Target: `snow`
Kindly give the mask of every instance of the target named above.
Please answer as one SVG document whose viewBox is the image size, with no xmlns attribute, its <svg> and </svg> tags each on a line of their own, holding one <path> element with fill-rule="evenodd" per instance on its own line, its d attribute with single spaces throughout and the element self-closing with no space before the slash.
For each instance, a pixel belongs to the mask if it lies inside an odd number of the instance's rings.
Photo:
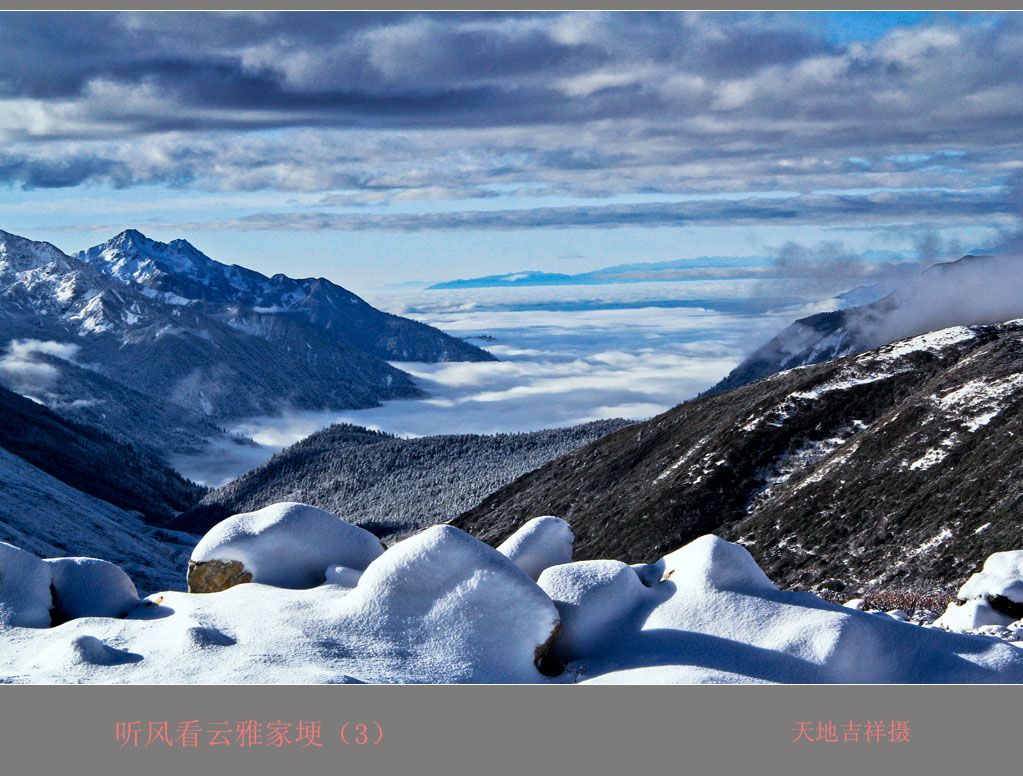
<svg viewBox="0 0 1023 776">
<path fill-rule="evenodd" d="M 790 399 L 803 399 L 816 400 L 825 393 L 848 390 L 852 388 L 897 376 L 907 370 L 897 370 L 889 372 L 879 371 L 872 371 L 865 374 L 858 374 L 851 372 L 807 390 L 790 394 Z"/>
<path fill-rule="evenodd" d="M 943 527 L 936 535 L 925 541 L 915 548 L 907 552 L 907 556 L 914 557 L 930 552 L 934 548 L 943 543 L 954 536 L 954 532 L 948 527 Z"/>
<path fill-rule="evenodd" d="M 873 357 L 882 360 L 889 360 L 902 357 L 918 351 L 927 351 L 934 352 L 975 338 L 977 334 L 972 330 L 964 326 L 953 326 L 924 334 L 894 343 L 879 349 Z"/>
<path fill-rule="evenodd" d="M 0 542 L 0 627 L 12 627 L 47 628 L 51 623 L 49 611 L 52 605 L 49 568 L 42 560 L 27 552 L 5 542 Z"/>
<path fill-rule="evenodd" d="M 367 569 L 344 607 L 350 631 L 365 628 L 375 637 L 397 642 L 403 652 L 411 652 L 415 660 L 433 664 L 435 675 L 447 681 L 534 682 L 542 678 L 535 665 L 537 650 L 549 640 L 559 621 L 557 609 L 545 593 L 508 558 L 458 528 L 437 525 L 394 545 Z"/>
<path fill-rule="evenodd" d="M 937 627 L 952 631 L 962 632 L 992 625 L 999 626 L 1004 626 L 1013 622 L 1013 618 L 995 611 L 985 599 L 973 599 L 959 605 L 954 602 L 949 604 L 944 614 L 934 622 Z"/>
<path fill-rule="evenodd" d="M 983 377 L 969 381 L 959 388 L 940 397 L 933 398 L 939 408 L 964 425 L 971 434 L 990 422 L 1007 406 L 1006 399 L 1023 387 L 1023 373 L 1016 373 L 997 379 Z"/>
<path fill-rule="evenodd" d="M 121 568 L 107 561 L 93 558 L 71 557 L 44 560 L 48 566 L 51 577 L 54 607 L 66 618 L 93 617 L 122 617 L 137 605 L 139 598 L 133 582 Z"/>
<path fill-rule="evenodd" d="M 586 659 L 600 652 L 608 640 L 612 638 L 620 620 L 626 617 L 642 602 L 646 589 L 635 569 L 622 562 L 610 560 L 593 560 L 554 566 L 547 569 L 539 576 L 538 584 L 554 601 L 561 618 L 561 629 L 555 643 L 555 656 L 566 661 L 570 659 Z"/>
<path fill-rule="evenodd" d="M 551 566 L 571 562 L 574 548 L 574 535 L 568 523 L 558 517 L 544 516 L 531 519 L 521 527 L 500 545 L 497 550 L 509 558 L 532 579 L 536 580 L 545 569 Z"/>
<path fill-rule="evenodd" d="M 961 600 L 976 599 L 988 599 L 993 596 L 1006 598 L 1016 603 L 1023 603 L 1023 550 L 1017 550 L 994 553 L 986 560 L 981 571 L 973 575 L 959 591 L 958 596 Z"/>
<path fill-rule="evenodd" d="M 652 563 L 632 566 L 613 560 L 566 562 L 545 567 L 536 583 L 509 556 L 446 524 L 432 527 L 376 553 L 364 570 L 343 562 L 318 566 L 325 582 L 304 590 L 253 582 L 212 594 L 160 593 L 141 601 L 124 617 L 84 616 L 48 628 L 50 564 L 8 545 L 0 545 L 0 612 L 0 674 L 10 682 L 189 683 L 578 683 L 800 683 L 1023 682 L 1023 650 L 1006 641 L 1017 625 L 990 621 L 977 601 L 968 624 L 981 635 L 962 635 L 903 621 L 903 611 L 868 613 L 831 604 L 811 594 L 778 591 L 743 547 L 706 535 Z M 271 559 L 271 550 L 285 538 L 273 529 L 290 513 L 307 550 L 321 519 L 298 504 L 285 504 L 240 517 L 253 531 L 225 532 L 256 559 L 290 568 L 293 549 Z M 535 521 L 519 534 L 547 550 L 557 542 L 539 541 L 557 523 Z M 1017 568 L 1015 557 L 994 560 L 984 572 L 997 578 Z M 556 677 L 548 667 L 560 660 L 566 670 Z M 549 645 L 554 660 L 539 661 Z"/>
<path fill-rule="evenodd" d="M 138 587 L 146 593 L 161 590 L 184 589 L 187 559 L 198 538 L 189 534 L 154 528 L 144 523 L 137 514 L 128 512 L 74 489 L 0 447 L 0 539 L 41 557 L 58 557 L 72 554 L 110 558 L 127 571 Z M 41 525 L 47 526 L 44 532 L 38 531 Z"/>
<path fill-rule="evenodd" d="M 215 525 L 201 540 L 191 555 L 191 561 L 239 561 L 252 576 L 253 581 L 286 588 L 307 588 L 323 583 L 327 567 L 339 565 L 362 571 L 383 552 L 383 547 L 373 534 L 318 508 L 292 502 L 283 502 L 252 512 L 232 516 Z"/>
</svg>

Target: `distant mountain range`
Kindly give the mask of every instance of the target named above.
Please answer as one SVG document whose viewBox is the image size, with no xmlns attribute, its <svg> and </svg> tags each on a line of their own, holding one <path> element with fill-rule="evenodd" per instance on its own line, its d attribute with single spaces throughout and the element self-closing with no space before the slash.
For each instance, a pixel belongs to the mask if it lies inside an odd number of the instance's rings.
<svg viewBox="0 0 1023 776">
<path fill-rule="evenodd" d="M 280 501 L 297 501 L 317 506 L 388 539 L 436 523 L 445 522 L 472 507 L 496 489 L 555 458 L 629 424 L 623 420 L 604 420 L 571 427 L 524 433 L 484 435 L 469 434 L 432 436 L 405 439 L 351 425 L 334 425 L 310 435 L 234 481 L 205 495 L 201 504 L 171 523 L 174 528 L 200 534 L 228 515 L 256 510 Z"/>
<path fill-rule="evenodd" d="M 275 414 L 288 409 L 348 409 L 375 406 L 380 401 L 421 395 L 409 376 L 385 360 L 491 360 L 489 353 L 430 327 L 375 310 L 358 297 L 324 279 L 296 281 L 279 274 L 272 278 L 213 261 L 181 239 L 165 245 L 130 230 L 73 258 L 50 245 L 0 231 L 0 384 L 43 402 L 65 417 L 97 426 L 119 438 L 163 453 L 192 449 L 219 431 L 215 425 L 239 416 Z"/>
<path fill-rule="evenodd" d="M 989 324 L 1023 317 L 1023 258 L 1017 255 L 977 256 L 968 255 L 954 262 L 936 264 L 902 284 L 876 301 L 832 312 L 819 313 L 796 321 L 750 355 L 707 393 L 728 390 L 780 371 L 865 351 L 896 340 L 953 325 Z M 861 287 L 845 294 L 850 301 L 871 297 L 879 289 Z"/>
<path fill-rule="evenodd" d="M 745 545 L 772 581 L 783 587 L 854 592 L 893 590 L 953 590 L 993 552 L 1023 547 L 1019 505 L 1023 495 L 1023 320 L 1000 324 L 946 329 L 865 352 L 791 370 L 685 403 L 648 421 L 622 429 L 558 459 L 502 488 L 452 523 L 495 545 L 532 516 L 551 514 L 568 520 L 576 534 L 576 559 L 617 557 L 630 562 L 652 562 L 668 551 L 708 532 Z M 958 268 L 938 270 L 945 279 Z"/>
<path fill-rule="evenodd" d="M 430 286 L 430 289 L 458 289 L 570 285 L 599 285 L 658 281 L 681 281 L 719 279 L 768 278 L 779 274 L 774 259 L 761 256 L 741 257 L 705 257 L 657 262 L 640 262 L 617 265 L 577 274 L 552 273 L 533 270 L 447 281 Z M 882 262 L 906 260 L 908 254 L 889 251 L 868 251 L 856 257 L 863 261 Z"/>
</svg>

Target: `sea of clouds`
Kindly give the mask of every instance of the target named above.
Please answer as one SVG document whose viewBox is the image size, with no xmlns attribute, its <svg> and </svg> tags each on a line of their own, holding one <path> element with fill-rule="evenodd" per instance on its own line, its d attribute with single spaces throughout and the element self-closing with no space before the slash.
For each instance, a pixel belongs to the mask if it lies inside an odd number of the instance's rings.
<svg viewBox="0 0 1023 776">
<path fill-rule="evenodd" d="M 426 395 L 423 399 L 392 401 L 371 409 L 330 412 L 295 412 L 273 417 L 248 418 L 234 425 L 231 430 L 256 442 L 256 446 L 219 444 L 196 456 L 174 460 L 185 475 L 215 485 L 242 474 L 277 451 L 332 423 L 351 423 L 408 437 L 439 434 L 520 432 L 571 425 L 604 418 L 648 419 L 711 387 L 747 354 L 797 317 L 835 306 L 834 299 L 816 303 L 800 296 L 799 284 L 779 282 L 770 287 L 732 279 L 683 283 L 637 283 L 624 285 L 436 290 L 417 288 L 383 289 L 366 297 L 373 305 L 424 322 L 485 348 L 499 358 L 499 362 L 395 363 L 413 376 Z"/>
</svg>

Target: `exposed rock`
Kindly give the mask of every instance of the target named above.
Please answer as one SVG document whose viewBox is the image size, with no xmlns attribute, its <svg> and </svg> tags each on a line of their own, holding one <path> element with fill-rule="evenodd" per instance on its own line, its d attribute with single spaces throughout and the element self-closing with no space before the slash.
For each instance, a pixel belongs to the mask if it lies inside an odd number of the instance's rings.
<svg viewBox="0 0 1023 776">
<path fill-rule="evenodd" d="M 1012 618 L 1014 621 L 1023 619 L 1023 603 L 1016 602 L 1006 597 L 993 595 L 989 597 L 988 602 L 993 609 L 998 612 Z"/>
<path fill-rule="evenodd" d="M 190 560 L 188 566 L 187 580 L 189 593 L 210 593 L 219 592 L 234 586 L 252 581 L 252 574 L 245 570 L 244 565 L 238 561 L 213 560 L 200 562 Z"/>
</svg>

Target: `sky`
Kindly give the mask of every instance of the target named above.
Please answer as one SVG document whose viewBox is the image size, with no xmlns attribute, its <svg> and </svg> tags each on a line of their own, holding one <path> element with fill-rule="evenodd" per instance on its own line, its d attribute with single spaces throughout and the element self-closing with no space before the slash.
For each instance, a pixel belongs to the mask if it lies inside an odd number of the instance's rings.
<svg viewBox="0 0 1023 776">
<path fill-rule="evenodd" d="M 295 276 L 324 276 L 358 292 L 389 284 L 424 283 L 526 270 L 575 273 L 626 263 L 755 256 L 789 274 L 858 273 L 857 262 L 866 251 L 894 251 L 919 260 L 952 259 L 969 250 L 997 250 L 1018 235 L 1023 185 L 1023 16 L 1017 13 L 225 13 L 28 13 L 0 13 L 0 228 L 76 252 L 131 226 L 164 241 L 183 237 L 217 260 Z"/>
</svg>

